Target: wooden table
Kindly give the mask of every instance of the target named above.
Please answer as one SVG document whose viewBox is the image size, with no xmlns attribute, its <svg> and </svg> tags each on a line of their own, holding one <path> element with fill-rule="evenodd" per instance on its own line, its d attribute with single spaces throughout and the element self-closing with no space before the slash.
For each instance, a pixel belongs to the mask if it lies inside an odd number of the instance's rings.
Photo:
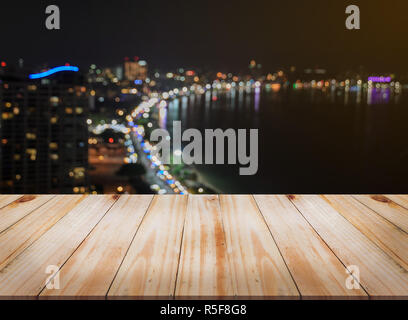
<svg viewBox="0 0 408 320">
<path fill-rule="evenodd" d="M 27 298 L 52 299 L 61 298 L 124 299 L 240 298 L 273 299 L 344 298 L 360 299 L 375 298 L 408 298 L 408 196 L 398 195 L 250 195 L 194 196 L 104 195 L 98 196 L 54 195 L 0 195 L 0 299 Z"/>
</svg>

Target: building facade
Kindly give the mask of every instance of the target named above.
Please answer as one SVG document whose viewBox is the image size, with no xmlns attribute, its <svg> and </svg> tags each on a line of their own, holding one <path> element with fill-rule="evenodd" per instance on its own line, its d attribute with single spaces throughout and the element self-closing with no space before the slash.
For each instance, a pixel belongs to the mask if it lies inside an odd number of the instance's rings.
<svg viewBox="0 0 408 320">
<path fill-rule="evenodd" d="M 88 192 L 88 134 L 87 121 L 89 99 L 88 91 L 80 74 L 76 72 L 59 72 L 36 79 L 28 79 L 27 75 L 11 75 L 6 72 L 0 78 L 0 192 L 8 194 L 41 194 L 56 193 L 61 194 L 84 193 Z"/>
<path fill-rule="evenodd" d="M 129 61 L 129 60 L 124 62 L 124 73 L 125 79 L 132 82 L 136 80 L 145 81 L 147 77 L 148 71 L 148 67 L 146 61 L 142 60 L 138 61 Z"/>
</svg>

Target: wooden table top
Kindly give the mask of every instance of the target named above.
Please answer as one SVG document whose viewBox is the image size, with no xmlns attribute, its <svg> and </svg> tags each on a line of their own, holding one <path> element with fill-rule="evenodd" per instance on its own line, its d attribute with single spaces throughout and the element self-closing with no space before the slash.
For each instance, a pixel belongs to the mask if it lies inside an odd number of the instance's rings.
<svg viewBox="0 0 408 320">
<path fill-rule="evenodd" d="M 217 196 L 83 195 L 0 195 L 0 299 L 21 298 L 54 299 L 58 298 L 111 299 L 257 298 L 277 299 L 340 298 L 408 298 L 408 195 L 223 195 Z"/>
</svg>

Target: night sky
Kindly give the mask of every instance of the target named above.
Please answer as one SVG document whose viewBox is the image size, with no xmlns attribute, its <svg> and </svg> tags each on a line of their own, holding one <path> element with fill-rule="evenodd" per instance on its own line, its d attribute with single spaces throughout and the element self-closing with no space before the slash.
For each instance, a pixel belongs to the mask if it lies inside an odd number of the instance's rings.
<svg viewBox="0 0 408 320">
<path fill-rule="evenodd" d="M 366 70 L 408 72 L 408 26 L 407 22 L 408 4 L 407 0 L 349 0 L 294 0 L 290 1 L 274 0 L 231 1 L 227 0 L 176 0 L 171 1 L 153 0 L 107 0 L 23 1 L 19 0 L 7 1 L 2 0 L 0 11 L 0 28 L 1 32 L 0 59 L 13 63 L 21 57 L 30 65 L 44 64 L 55 65 L 67 62 L 83 66 L 95 63 L 104 66 L 118 64 L 126 56 L 138 56 L 147 60 L 150 65 L 168 69 L 184 66 L 218 68 L 223 71 L 244 69 L 252 57 L 269 69 L 294 65 L 301 67 L 324 67 L 334 71 L 365 66 Z M 50 4 L 58 4 L 61 10 L 61 31 L 48 31 L 45 27 L 45 7 Z M 348 31 L 345 27 L 345 7 L 350 4 L 358 4 L 361 10 L 361 31 Z"/>
</svg>

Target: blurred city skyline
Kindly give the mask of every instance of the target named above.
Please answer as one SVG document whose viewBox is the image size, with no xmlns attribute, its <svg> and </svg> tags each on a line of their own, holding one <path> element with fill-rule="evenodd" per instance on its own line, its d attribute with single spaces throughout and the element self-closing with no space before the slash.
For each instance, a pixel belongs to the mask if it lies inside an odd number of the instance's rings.
<svg viewBox="0 0 408 320">
<path fill-rule="evenodd" d="M 404 14 L 408 9 L 408 4 L 403 1 L 327 1 L 318 0 L 289 2 L 275 1 L 234 1 L 216 2 L 212 0 L 199 2 L 173 1 L 137 1 L 121 0 L 105 3 L 98 1 L 44 1 L 38 2 L 18 0 L 4 4 L 0 13 L 0 25 L 3 42 L 0 59 L 16 63 L 22 57 L 28 65 L 58 65 L 68 62 L 84 67 L 94 63 L 104 66 L 112 65 L 125 57 L 137 55 L 148 60 L 150 64 L 163 69 L 184 66 L 217 68 L 238 71 L 251 59 L 258 61 L 266 68 L 273 69 L 294 65 L 301 68 L 322 67 L 337 71 L 365 67 L 368 71 L 385 72 L 408 72 L 408 64 L 405 58 L 408 52 L 408 44 L 403 40 L 407 28 Z M 45 30 L 45 7 L 50 4 L 57 4 L 61 10 L 61 30 Z M 345 28 L 345 8 L 351 4 L 359 5 L 361 12 L 361 30 L 350 31 Z"/>
</svg>

